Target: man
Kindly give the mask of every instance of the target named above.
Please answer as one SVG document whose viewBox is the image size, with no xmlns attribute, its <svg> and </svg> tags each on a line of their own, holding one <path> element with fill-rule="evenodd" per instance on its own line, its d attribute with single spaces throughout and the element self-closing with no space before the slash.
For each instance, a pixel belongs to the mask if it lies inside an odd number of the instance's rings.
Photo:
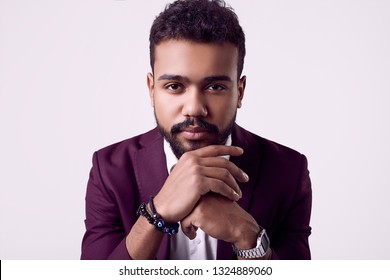
<svg viewBox="0 0 390 280">
<path fill-rule="evenodd" d="M 102 149 L 94 154 L 86 198 L 86 231 L 82 246 L 82 259 L 310 259 L 308 240 L 311 230 L 309 225 L 311 209 L 311 186 L 305 157 L 297 152 L 248 132 L 235 123 L 236 112 L 243 100 L 247 77 L 241 76 L 245 53 L 245 37 L 234 12 L 221 1 L 195 0 L 179 0 L 170 5 L 154 21 L 150 34 L 150 52 L 152 73 L 147 74 L 147 84 L 158 127 L 146 133 Z"/>
</svg>

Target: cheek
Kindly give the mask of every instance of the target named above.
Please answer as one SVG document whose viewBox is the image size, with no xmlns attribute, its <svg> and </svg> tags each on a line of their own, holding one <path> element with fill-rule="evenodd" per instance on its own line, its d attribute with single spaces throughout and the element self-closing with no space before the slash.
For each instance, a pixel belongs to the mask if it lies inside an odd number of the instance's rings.
<svg viewBox="0 0 390 280">
<path fill-rule="evenodd" d="M 225 127 L 227 123 L 229 123 L 235 114 L 237 109 L 237 101 L 230 98 L 228 99 L 213 100 L 210 104 L 210 110 L 213 116 L 213 120 L 214 118 L 216 123 L 217 122 L 219 126 Z"/>
<path fill-rule="evenodd" d="M 180 112 L 180 104 L 176 98 L 171 98 L 157 94 L 154 98 L 154 111 L 155 109 L 156 116 L 160 124 L 161 125 L 165 128 L 170 128 L 177 118 L 177 117 Z"/>
</svg>

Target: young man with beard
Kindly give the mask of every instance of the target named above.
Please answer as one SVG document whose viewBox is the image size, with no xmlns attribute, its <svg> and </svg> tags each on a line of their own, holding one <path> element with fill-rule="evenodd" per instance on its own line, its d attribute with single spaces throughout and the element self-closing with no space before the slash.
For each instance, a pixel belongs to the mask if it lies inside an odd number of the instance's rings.
<svg viewBox="0 0 390 280">
<path fill-rule="evenodd" d="M 180 0 L 171 4 L 154 21 L 150 34 L 150 55 L 152 72 L 147 75 L 147 82 L 157 124 L 156 128 L 146 133 L 107 147 L 95 153 L 86 196 L 86 231 L 82 246 L 82 259 L 310 259 L 308 239 L 311 229 L 309 225 L 311 209 L 311 186 L 305 157 L 297 152 L 248 132 L 235 123 L 236 114 L 244 97 L 246 77 L 241 75 L 243 68 L 245 52 L 245 37 L 234 12 L 221 1 L 195 0 Z"/>
</svg>

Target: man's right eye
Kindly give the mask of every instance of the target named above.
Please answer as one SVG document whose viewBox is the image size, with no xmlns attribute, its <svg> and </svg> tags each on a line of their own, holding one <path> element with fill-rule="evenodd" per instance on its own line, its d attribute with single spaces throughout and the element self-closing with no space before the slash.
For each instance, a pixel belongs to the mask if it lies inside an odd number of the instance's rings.
<svg viewBox="0 0 390 280">
<path fill-rule="evenodd" d="M 169 84 L 165 86 L 166 89 L 172 91 L 177 91 L 181 89 L 181 86 L 179 84 L 171 83 L 173 84 Z"/>
</svg>

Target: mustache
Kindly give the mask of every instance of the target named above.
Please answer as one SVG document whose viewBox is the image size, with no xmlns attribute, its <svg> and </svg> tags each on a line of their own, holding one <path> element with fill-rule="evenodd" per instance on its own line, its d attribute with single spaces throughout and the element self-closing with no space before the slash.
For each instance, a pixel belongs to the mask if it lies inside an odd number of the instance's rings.
<svg viewBox="0 0 390 280">
<path fill-rule="evenodd" d="M 219 133 L 219 131 L 218 127 L 203 120 L 204 119 L 196 118 L 187 118 L 186 120 L 180 123 L 173 125 L 170 132 L 171 132 L 171 135 L 174 135 L 178 133 L 182 130 L 191 126 L 195 126 L 196 125 L 209 131 L 210 133 L 217 134 Z"/>
</svg>

